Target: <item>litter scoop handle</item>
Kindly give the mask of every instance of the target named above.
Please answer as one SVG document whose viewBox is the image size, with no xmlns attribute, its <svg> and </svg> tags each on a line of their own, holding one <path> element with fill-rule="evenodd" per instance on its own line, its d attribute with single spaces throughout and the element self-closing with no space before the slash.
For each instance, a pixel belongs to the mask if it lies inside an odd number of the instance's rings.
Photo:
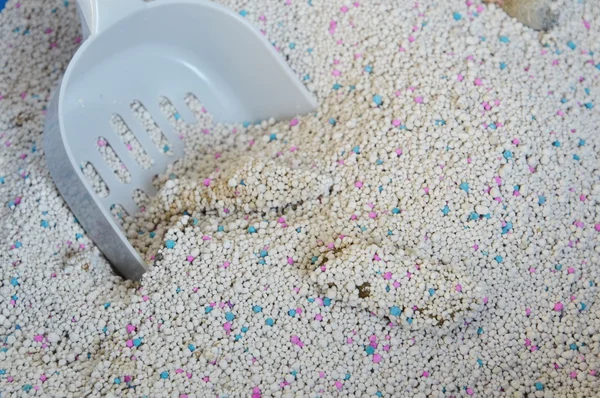
<svg viewBox="0 0 600 398">
<path fill-rule="evenodd" d="M 84 40 L 91 36 L 100 33 L 114 23 L 130 14 L 146 7 L 147 3 L 141 0 L 77 0 L 77 6 L 78 12 L 81 22 Z"/>
</svg>

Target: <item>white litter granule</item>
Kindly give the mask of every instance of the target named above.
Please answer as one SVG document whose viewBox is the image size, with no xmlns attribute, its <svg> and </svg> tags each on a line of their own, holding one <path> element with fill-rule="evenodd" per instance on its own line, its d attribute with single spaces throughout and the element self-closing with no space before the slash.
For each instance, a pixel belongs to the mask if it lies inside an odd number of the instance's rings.
<svg viewBox="0 0 600 398">
<path fill-rule="evenodd" d="M 65 205 L 46 170 L 41 137 L 47 98 L 81 40 L 73 1 L 11 0 L 0 16 L 0 192 L 2 283 L 0 290 L 0 391 L 6 396 L 209 397 L 405 397 L 592 397 L 600 390 L 600 312 L 595 302 L 600 281 L 600 138 L 599 134 L 600 6 L 596 0 L 562 5 L 558 23 L 548 34 L 528 30 L 496 7 L 475 1 L 413 2 L 320 0 L 245 2 L 223 2 L 261 29 L 320 102 L 317 112 L 288 121 L 218 125 L 197 98 L 186 101 L 200 122 L 187 126 L 167 99 L 161 102 L 162 111 L 187 143 L 186 156 L 154 181 L 161 192 L 151 200 L 137 193 L 141 213 L 128 216 L 118 204 L 112 209 L 130 240 L 153 267 L 139 284 L 117 278 Z M 111 120 L 123 142 L 142 165 L 151 163 L 125 124 Z M 142 117 L 159 150 L 171 150 L 150 116 Z M 120 178 L 128 178 L 115 154 L 99 143 Z M 85 164 L 83 169 L 100 194 L 106 190 L 97 174 Z"/>
</svg>

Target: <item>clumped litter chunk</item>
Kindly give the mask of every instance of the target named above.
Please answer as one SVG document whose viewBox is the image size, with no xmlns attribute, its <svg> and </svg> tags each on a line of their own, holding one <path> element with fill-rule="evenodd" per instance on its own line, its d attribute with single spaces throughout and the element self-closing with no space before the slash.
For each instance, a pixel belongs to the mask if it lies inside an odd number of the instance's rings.
<svg viewBox="0 0 600 398">
<path fill-rule="evenodd" d="M 271 209 L 279 209 L 327 194 L 332 182 L 331 178 L 309 170 L 295 169 L 290 168 L 271 160 L 265 162 L 252 157 L 244 156 L 224 166 L 227 168 L 215 179 L 209 178 L 199 180 L 192 177 L 184 180 L 177 189 L 176 195 L 172 195 L 172 189 L 166 188 L 160 194 L 162 200 L 160 204 L 171 207 L 172 211 L 185 209 L 198 211 L 215 210 L 222 214 L 232 213 L 238 210 L 244 213 L 257 212 L 265 212 Z M 181 198 L 188 198 L 182 202 Z"/>
<path fill-rule="evenodd" d="M 420 260 L 408 255 L 400 248 L 391 246 L 383 247 L 372 245 L 353 244 L 334 255 L 329 255 L 322 266 L 318 267 L 310 274 L 310 278 L 324 295 L 348 306 L 362 308 L 380 317 L 386 317 L 410 330 L 427 329 L 435 333 L 445 332 L 477 317 L 487 301 L 484 288 L 478 285 L 469 277 L 455 270 L 451 265 L 438 264 L 425 264 Z"/>
</svg>

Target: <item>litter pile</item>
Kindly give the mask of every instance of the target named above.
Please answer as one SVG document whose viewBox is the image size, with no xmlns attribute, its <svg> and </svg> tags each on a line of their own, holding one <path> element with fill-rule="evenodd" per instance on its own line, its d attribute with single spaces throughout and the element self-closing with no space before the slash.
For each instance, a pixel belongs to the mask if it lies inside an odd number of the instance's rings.
<svg viewBox="0 0 600 398">
<path fill-rule="evenodd" d="M 199 97 L 186 100 L 200 123 L 186 126 L 173 106 L 163 101 L 163 109 L 186 142 L 186 156 L 155 181 L 161 192 L 152 199 L 139 194 L 140 214 L 127 214 L 115 203 L 114 213 L 131 241 L 153 268 L 139 284 L 117 278 L 69 211 L 50 180 L 40 144 L 46 99 L 81 39 L 73 4 L 66 1 L 11 1 L 0 16 L 0 145 L 0 216 L 3 220 L 0 313 L 0 391 L 15 395 L 235 397 L 240 396 L 413 396 L 417 397 L 502 396 L 593 396 L 600 388 L 600 311 L 595 302 L 600 281 L 600 138 L 598 134 L 600 5 L 592 1 L 566 5 L 555 28 L 547 33 L 537 33 L 508 18 L 499 8 L 476 1 L 418 2 L 331 1 L 223 2 L 262 30 L 319 100 L 318 112 L 289 120 L 225 125 L 214 123 Z M 123 122 L 113 118 L 113 124 L 136 159 L 150 163 Z M 111 147 L 99 136 L 98 149 L 124 182 L 128 173 Z M 157 146 L 168 153 L 170 146 L 139 103 L 135 107 Z M 81 165 L 100 194 L 107 191 L 91 165 Z"/>
</svg>

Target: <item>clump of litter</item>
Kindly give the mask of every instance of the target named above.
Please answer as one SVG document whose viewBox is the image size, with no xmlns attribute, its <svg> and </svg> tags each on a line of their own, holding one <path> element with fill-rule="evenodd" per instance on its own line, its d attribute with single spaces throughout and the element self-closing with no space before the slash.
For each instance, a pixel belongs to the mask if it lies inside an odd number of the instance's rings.
<svg viewBox="0 0 600 398">
<path fill-rule="evenodd" d="M 292 169 L 278 164 L 272 160 L 266 163 L 251 157 L 246 158 L 242 157 L 237 161 L 227 165 L 227 169 L 214 181 L 210 178 L 199 180 L 192 177 L 190 181 L 180 187 L 173 196 L 171 189 L 176 184 L 167 182 L 160 196 L 162 200 L 160 205 L 169 206 L 172 213 L 180 213 L 184 210 L 189 209 L 200 211 L 214 210 L 226 214 L 237 211 L 245 212 L 268 211 L 274 208 L 283 208 L 290 205 L 296 205 L 307 199 L 313 199 L 321 195 L 328 194 L 328 190 L 331 185 L 331 178 L 306 170 Z"/>
<path fill-rule="evenodd" d="M 310 274 L 310 278 L 319 287 L 319 291 L 326 296 L 348 305 L 365 309 L 380 317 L 386 317 L 393 322 L 412 330 L 428 328 L 434 333 L 448 330 L 476 317 L 487 301 L 482 288 L 475 285 L 467 275 L 457 275 L 455 270 L 450 266 L 442 264 L 426 264 L 409 256 L 396 246 L 382 248 L 375 245 L 364 247 L 355 243 L 337 253 L 328 253 L 325 262 Z"/>
<path fill-rule="evenodd" d="M 139 214 L 127 214 L 117 202 L 111 210 L 128 237 L 152 268 L 138 284 L 117 278 L 60 197 L 46 169 L 41 135 L 48 97 L 82 38 L 73 0 L 10 0 L 0 15 L 0 196 L 2 283 L 0 290 L 0 391 L 11 396 L 247 397 L 402 396 L 426 397 L 493 396 L 593 396 L 599 390 L 600 364 L 598 290 L 600 279 L 600 138 L 598 134 L 600 5 L 593 1 L 565 4 L 555 27 L 546 33 L 535 32 L 510 19 L 500 8 L 474 0 L 402 2 L 330 1 L 243 2 L 228 0 L 223 2 L 265 34 L 321 103 L 317 112 L 284 121 L 269 120 L 228 125 L 214 123 L 198 97 L 185 99 L 199 123 L 188 126 L 168 99 L 160 99 L 161 111 L 186 145 L 186 156 L 153 181 L 160 193 L 153 198 L 136 191 Z M 91 136 L 120 179 L 128 176 L 112 148 L 123 144 L 144 168 L 151 163 L 124 123 L 111 119 L 122 142 L 98 143 L 103 133 Z M 159 150 L 169 153 L 171 144 L 140 102 L 131 117 L 139 117 Z M 106 187 L 91 165 L 81 165 L 97 192 L 106 196 Z"/>
<path fill-rule="evenodd" d="M 553 27 L 556 23 L 559 17 L 560 10 L 567 7 L 564 0 L 483 0 L 487 3 L 495 3 L 499 6 L 509 15 L 530 28 L 538 30 L 547 30 Z"/>
</svg>

